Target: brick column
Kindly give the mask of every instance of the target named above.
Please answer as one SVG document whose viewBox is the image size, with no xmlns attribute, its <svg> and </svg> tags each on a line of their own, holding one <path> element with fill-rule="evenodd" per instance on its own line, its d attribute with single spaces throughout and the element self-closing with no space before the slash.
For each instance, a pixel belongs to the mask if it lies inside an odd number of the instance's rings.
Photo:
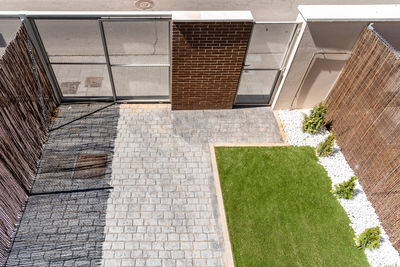
<svg viewBox="0 0 400 267">
<path fill-rule="evenodd" d="M 237 89 L 241 71 L 252 27 L 252 22 L 173 22 L 172 55 L 172 110 L 197 109 L 228 109 L 232 108 Z"/>
</svg>

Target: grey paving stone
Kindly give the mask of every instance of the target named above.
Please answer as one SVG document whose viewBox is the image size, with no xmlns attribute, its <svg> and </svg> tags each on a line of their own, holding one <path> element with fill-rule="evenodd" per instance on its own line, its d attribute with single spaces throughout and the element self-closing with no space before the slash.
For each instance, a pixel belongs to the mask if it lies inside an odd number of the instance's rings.
<svg viewBox="0 0 400 267">
<path fill-rule="evenodd" d="M 98 266 L 102 258 L 102 245 L 105 237 L 104 232 L 107 201 L 111 190 L 101 190 L 101 188 L 110 187 L 112 154 L 114 150 L 114 140 L 117 134 L 117 127 L 119 112 L 118 106 L 110 107 L 80 120 L 72 121 L 84 115 L 106 105 L 103 104 L 76 104 L 72 105 L 61 105 L 58 117 L 52 126 L 55 130 L 50 132 L 47 143 L 45 145 L 38 175 L 36 178 L 23 215 L 6 266 Z M 74 163 L 79 154 L 108 154 L 108 165 L 105 176 L 101 178 L 73 179 Z M 63 126 L 67 122 L 72 122 Z"/>
<path fill-rule="evenodd" d="M 206 111 L 171 111 L 169 106 L 156 105 L 152 106 L 126 105 L 120 107 L 120 115 L 112 168 L 112 184 L 115 188 L 111 193 L 107 213 L 113 213 L 119 210 L 126 210 L 125 203 L 129 203 L 125 219 L 120 217 L 124 224 L 137 226 L 132 240 L 123 240 L 127 229 L 115 228 L 115 220 L 107 217 L 106 228 L 106 243 L 125 242 L 125 246 L 139 243 L 139 247 L 144 253 L 135 253 L 135 266 L 209 266 L 222 266 L 223 239 L 218 216 L 209 150 L 209 142 L 240 143 L 251 143 L 282 142 L 281 137 L 272 112 L 267 108 Z M 107 239 L 110 230 L 120 230 L 121 234 L 115 239 Z M 108 249 L 113 250 L 112 245 L 105 245 Z M 126 199 L 134 198 L 132 204 Z"/>
<path fill-rule="evenodd" d="M 209 143 L 251 143 L 282 142 L 274 116 L 269 108 L 193 111 L 171 111 L 169 105 L 115 105 L 85 118 L 71 123 L 51 132 L 41 162 L 42 170 L 37 177 L 17 234 L 7 264 L 9 266 L 36 264 L 45 266 L 62 263 L 66 266 L 223 266 L 222 257 L 224 249 L 223 239 L 219 218 L 209 151 Z M 79 153 L 84 154 L 106 154 L 108 159 L 105 178 L 73 179 L 74 164 Z M 59 115 L 52 127 L 58 127 L 100 107 L 95 104 L 61 105 Z M 94 190 L 110 186 L 111 190 Z"/>
</svg>

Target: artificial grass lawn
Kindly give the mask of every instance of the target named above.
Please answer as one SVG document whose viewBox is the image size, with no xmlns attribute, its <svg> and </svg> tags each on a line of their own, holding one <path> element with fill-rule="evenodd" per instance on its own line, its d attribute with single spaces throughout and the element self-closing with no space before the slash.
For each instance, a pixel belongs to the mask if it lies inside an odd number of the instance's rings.
<svg viewBox="0 0 400 267">
<path fill-rule="evenodd" d="M 329 191 L 331 187 L 331 182 L 324 168 L 318 164 L 318 160 L 313 149 L 309 147 L 216 147 L 216 155 L 231 244 L 234 258 L 235 266 L 369 266 L 364 252 L 355 248 L 353 238 L 354 232 L 349 225 L 350 221 L 342 207 Z"/>
</svg>

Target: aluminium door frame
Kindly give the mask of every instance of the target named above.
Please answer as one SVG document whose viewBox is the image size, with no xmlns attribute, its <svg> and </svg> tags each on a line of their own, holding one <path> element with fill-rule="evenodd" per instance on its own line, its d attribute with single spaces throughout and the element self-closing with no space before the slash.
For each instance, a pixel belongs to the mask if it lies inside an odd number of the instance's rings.
<svg viewBox="0 0 400 267">
<path fill-rule="evenodd" d="M 276 94 L 276 88 L 282 79 L 282 76 L 286 67 L 288 55 L 293 45 L 297 30 L 300 23 L 295 21 L 254 21 L 248 44 L 246 51 L 238 84 L 234 101 L 234 106 L 271 106 L 271 105 Z M 284 56 L 282 59 L 281 66 L 278 68 L 247 68 L 246 61 L 249 51 L 250 43 L 254 33 L 254 25 L 258 24 L 294 24 L 293 32 L 292 32 L 287 45 Z M 272 93 L 267 103 L 257 104 L 259 103 L 251 104 L 252 103 L 246 104 L 236 103 L 238 95 L 240 85 L 242 81 L 243 77 L 243 71 L 260 71 L 262 70 L 277 71 L 274 81 L 271 87 L 271 91 Z"/>
<path fill-rule="evenodd" d="M 86 102 L 91 101 L 122 102 L 132 101 L 140 103 L 143 102 L 150 103 L 155 102 L 159 103 L 164 102 L 170 103 L 171 96 L 171 75 L 172 47 L 171 43 L 172 23 L 172 12 L 166 12 L 143 11 L 137 12 L 133 11 L 123 12 L 112 12 L 107 11 L 101 12 L 59 11 L 55 12 L 43 11 L 0 11 L 0 18 L 20 19 L 27 31 L 27 33 L 33 44 L 44 67 L 46 73 L 56 97 L 59 102 Z M 108 20 L 136 20 L 140 21 L 147 20 L 169 20 L 168 45 L 169 43 L 169 64 L 163 64 L 169 67 L 169 92 L 168 101 L 161 100 L 143 100 L 136 96 L 136 100 L 129 97 L 118 97 L 114 91 L 112 96 L 89 96 L 67 97 L 63 96 L 62 92 L 48 56 L 39 31 L 35 23 L 36 19 L 61 20 L 95 20 L 99 21 Z M 55 64 L 73 64 L 78 65 L 84 63 L 67 63 L 55 62 Z M 107 65 L 107 63 L 97 63 L 93 62 L 89 64 L 95 64 Z M 104 38 L 104 31 L 101 37 Z M 103 44 L 103 49 L 107 48 Z M 108 70 L 109 74 L 113 74 Z"/>
<path fill-rule="evenodd" d="M 111 90 L 112 96 L 64 96 L 60 88 L 60 84 L 54 72 L 52 64 L 59 65 L 102 65 L 107 66 L 107 58 L 105 54 L 105 48 L 103 43 L 103 49 L 106 62 L 51 62 L 47 53 L 46 47 L 43 43 L 41 35 L 36 25 L 36 19 L 43 20 L 80 20 L 95 21 L 99 21 L 99 18 L 95 17 L 75 16 L 55 16 L 35 16 L 29 17 L 37 38 L 42 45 L 40 46 L 41 52 L 45 55 L 45 59 L 46 63 L 52 74 L 48 79 L 53 79 L 53 81 L 56 85 L 56 90 L 60 96 L 60 102 L 64 103 L 75 102 L 87 102 L 91 101 L 104 102 L 115 102 L 115 95 L 113 89 L 113 84 L 111 80 L 110 81 Z M 101 29 L 99 24 L 100 38 L 102 38 Z"/>
<path fill-rule="evenodd" d="M 103 23 L 101 19 L 98 19 L 98 23 L 100 31 L 101 37 L 104 53 L 105 58 L 108 72 L 110 82 L 113 95 L 113 99 L 115 103 L 117 100 L 116 92 L 115 87 L 114 80 L 110 63 L 110 59 L 109 57 L 107 44 L 105 35 L 104 30 Z"/>
<path fill-rule="evenodd" d="M 20 18 L 26 29 L 27 30 L 28 38 L 30 38 L 38 54 L 40 61 L 41 61 L 54 92 L 57 100 L 61 103 L 63 100 L 63 95 L 60 88 L 54 72 L 50 62 L 46 51 L 40 35 L 36 26 L 34 19 L 26 16 L 21 16 Z"/>
<path fill-rule="evenodd" d="M 172 94 L 171 76 L 172 48 L 171 40 L 172 26 L 172 17 L 161 17 L 157 18 L 149 17 L 143 17 L 139 18 L 133 17 L 103 17 L 99 19 L 99 24 L 101 29 L 101 33 L 103 42 L 103 46 L 105 50 L 105 54 L 107 58 L 107 65 L 109 69 L 110 80 L 113 80 L 113 88 L 115 95 L 115 102 L 124 103 L 128 102 L 137 103 L 171 103 Z M 103 22 L 107 22 L 118 21 L 122 22 L 131 21 L 163 21 L 161 20 L 168 21 L 168 64 L 112 64 L 109 58 L 107 40 L 107 35 L 104 31 Z M 118 96 L 115 86 L 114 80 L 112 72 L 112 67 L 168 67 L 168 96 L 164 98 L 165 97 L 149 96 Z"/>
</svg>

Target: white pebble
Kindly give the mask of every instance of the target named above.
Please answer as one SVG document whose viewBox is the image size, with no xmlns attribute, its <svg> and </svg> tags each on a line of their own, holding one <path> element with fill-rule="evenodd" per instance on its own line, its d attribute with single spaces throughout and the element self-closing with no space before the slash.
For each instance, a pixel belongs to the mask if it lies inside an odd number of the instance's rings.
<svg viewBox="0 0 400 267">
<path fill-rule="evenodd" d="M 390 242 L 388 236 L 384 230 L 372 205 L 369 201 L 360 183 L 356 180 L 355 193 L 352 200 L 341 199 L 337 199 L 348 215 L 351 222 L 351 226 L 357 235 L 361 233 L 366 229 L 372 227 L 379 226 L 381 230 L 381 238 L 379 248 L 372 250 L 365 249 L 365 253 L 371 266 L 400 266 L 400 258 L 399 254 L 394 248 Z M 330 134 L 325 128 L 319 134 L 312 134 L 304 133 L 301 128 L 303 119 L 305 114 L 309 114 L 310 109 L 304 110 L 281 110 L 277 112 L 282 124 L 286 135 L 287 143 L 294 146 L 308 146 L 315 147 Z M 355 175 L 353 171 L 347 162 L 339 147 L 335 143 L 334 153 L 327 157 L 319 157 L 319 162 L 326 170 L 332 182 L 332 187 L 349 179 Z"/>
</svg>

